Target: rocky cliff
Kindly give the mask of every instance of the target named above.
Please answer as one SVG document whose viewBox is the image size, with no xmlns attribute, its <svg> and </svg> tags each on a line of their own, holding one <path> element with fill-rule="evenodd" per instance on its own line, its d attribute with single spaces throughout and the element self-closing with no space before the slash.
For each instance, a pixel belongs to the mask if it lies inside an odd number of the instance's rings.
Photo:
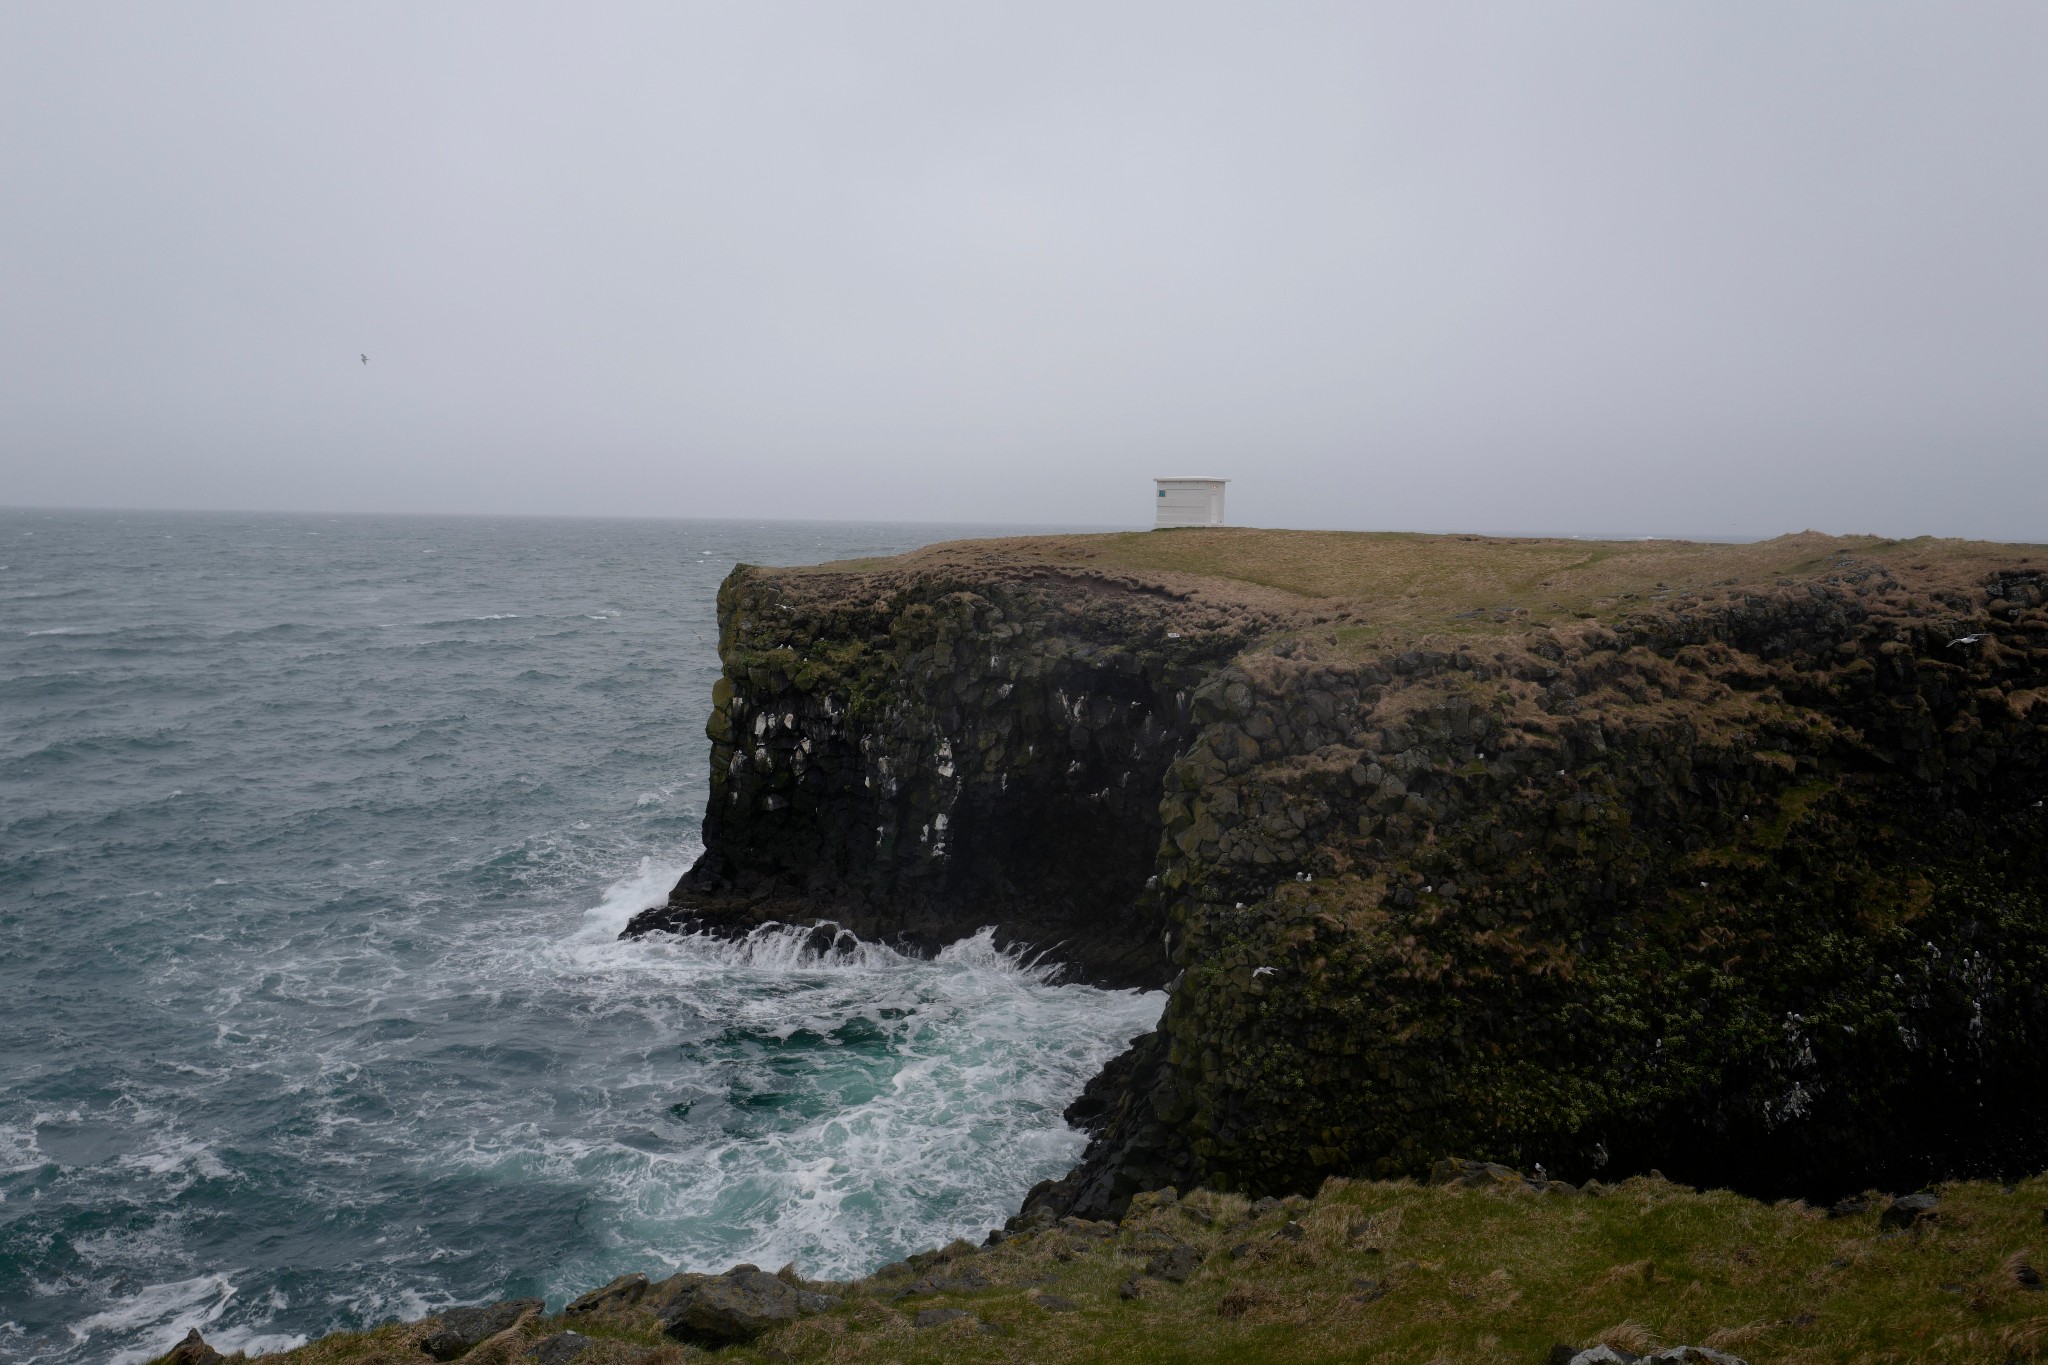
<svg viewBox="0 0 2048 1365">
<path fill-rule="evenodd" d="M 665 907 L 639 918 L 629 933 L 699 924 L 738 930 L 768 921 L 829 922 L 868 936 L 935 949 L 985 924 L 999 927 L 1002 942 L 1053 953 L 1079 976 L 1106 984 L 1161 986 L 1169 974 L 1161 900 L 1151 892 L 1165 772 L 1193 737 L 1193 689 L 1287 615 L 1283 608 L 1210 601 L 1198 585 L 1171 585 L 1113 572 L 1048 572 L 997 550 L 802 574 L 737 568 L 719 593 L 723 677 L 713 694 L 711 783 L 701 856 Z"/>
<path fill-rule="evenodd" d="M 710 728 L 715 765 L 702 860 L 633 930 L 829 919 L 868 934 L 939 944 L 990 922 L 1109 984 L 1174 984 L 1163 1023 L 1092 1086 L 1073 1114 L 1097 1134 L 1081 1168 L 1032 1196 L 1035 1209 L 1109 1216 L 1141 1189 L 1192 1182 L 1262 1193 L 1309 1189 L 1326 1174 L 1405 1174 L 1452 1153 L 1584 1176 L 1658 1167 L 1690 1183 L 1809 1194 L 2048 1166 L 2048 822 L 2048 556 L 2026 547 L 1794 537 L 1746 548 L 1214 531 L 963 544 L 889 561 L 802 571 L 736 570 L 720 596 L 724 671 Z"/>
</svg>

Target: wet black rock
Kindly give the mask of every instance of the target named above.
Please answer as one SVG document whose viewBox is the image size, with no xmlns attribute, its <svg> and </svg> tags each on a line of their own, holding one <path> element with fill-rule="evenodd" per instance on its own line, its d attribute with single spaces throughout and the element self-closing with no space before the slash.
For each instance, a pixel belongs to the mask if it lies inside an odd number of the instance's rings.
<svg viewBox="0 0 2048 1365">
<path fill-rule="evenodd" d="M 1144 1051 L 1134 1045 L 1155 1036 L 1147 1033 L 1111 1061 L 1086 1083 L 1080 1096 L 1068 1106 L 1063 1115 L 1068 1124 L 1085 1132 L 1094 1133 L 1107 1123 L 1116 1100 L 1132 1087 L 1138 1062 Z M 1052 1182 L 1045 1182 L 1045 1187 L 1049 1189 Z"/>
</svg>

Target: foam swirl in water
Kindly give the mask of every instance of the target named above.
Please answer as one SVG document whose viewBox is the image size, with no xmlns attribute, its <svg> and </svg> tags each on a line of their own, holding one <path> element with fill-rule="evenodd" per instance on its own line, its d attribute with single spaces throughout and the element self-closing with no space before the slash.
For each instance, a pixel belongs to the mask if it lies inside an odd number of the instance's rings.
<svg viewBox="0 0 2048 1365">
<path fill-rule="evenodd" d="M 1093 1070 L 1157 1017 L 1162 998 L 1073 986 L 972 934 L 929 961 L 842 936 L 770 929 L 738 943 L 696 937 L 619 942 L 625 918 L 662 898 L 694 854 L 708 767 L 703 718 L 718 673 L 715 587 L 731 561 L 786 562 L 888 553 L 968 528 L 0 512 L 0 835 L 0 1359 L 67 1365 L 146 1361 L 198 1326 L 216 1347 L 259 1351 L 323 1332 L 510 1294 L 563 1299 L 622 1273 L 795 1260 L 810 1273 L 843 1274 L 1000 1222 L 1034 1181 L 1064 1172 L 1083 1144 L 1059 1116 Z"/>
</svg>

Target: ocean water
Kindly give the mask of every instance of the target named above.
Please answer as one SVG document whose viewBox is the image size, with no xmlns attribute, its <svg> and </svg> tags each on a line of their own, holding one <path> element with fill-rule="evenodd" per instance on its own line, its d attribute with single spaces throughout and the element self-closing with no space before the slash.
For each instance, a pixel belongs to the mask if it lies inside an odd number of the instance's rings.
<svg viewBox="0 0 2048 1365">
<path fill-rule="evenodd" d="M 931 961 L 848 939 L 822 959 L 773 931 L 746 942 L 616 940 L 630 913 L 658 900 L 698 850 L 718 582 L 734 562 L 795 563 L 883 553 L 993 527 L 81 513 L 0 510 L 0 1359 L 138 1362 L 198 1326 L 221 1348 L 275 1349 L 325 1331 L 516 1293 L 561 1300 L 620 1273 L 796 1262 L 810 1274 L 846 1274 L 1002 1221 L 1032 1182 L 1065 1170 L 1084 1145 L 1058 1114 L 1100 1064 L 1157 1019 L 1162 997 L 1073 986 L 970 935 Z"/>
</svg>

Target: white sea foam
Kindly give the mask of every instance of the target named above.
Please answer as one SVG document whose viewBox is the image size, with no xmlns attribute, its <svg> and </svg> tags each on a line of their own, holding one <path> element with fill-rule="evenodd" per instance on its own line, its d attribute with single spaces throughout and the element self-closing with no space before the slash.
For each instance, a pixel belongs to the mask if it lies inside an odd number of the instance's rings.
<svg viewBox="0 0 2048 1365">
<path fill-rule="evenodd" d="M 225 1312 L 236 1291 L 227 1273 L 215 1273 L 175 1282 L 150 1285 L 69 1326 L 73 1339 L 82 1344 L 97 1334 L 123 1337 L 131 1344 L 108 1359 L 108 1365 L 133 1365 L 162 1354 L 194 1328 L 204 1330 Z"/>
<path fill-rule="evenodd" d="M 0 1174 L 14 1174 L 36 1169 L 48 1160 L 38 1144 L 34 1124 L 26 1125 L 0 1124 Z M 4 1202 L 5 1194 L 0 1191 L 0 1202 Z M 37 1115 L 37 1122 L 43 1121 L 42 1115 Z"/>
<path fill-rule="evenodd" d="M 668 935 L 620 943 L 625 920 L 662 899 L 696 850 L 680 832 L 702 810 L 705 748 L 674 707 L 714 671 L 716 573 L 679 583 L 660 554 L 543 556 L 531 540 L 489 565 L 469 549 L 422 574 L 417 531 L 402 528 L 376 553 L 308 560 L 300 536 L 234 534 L 252 572 L 216 573 L 218 537 L 171 578 L 117 576 L 26 599 L 15 633 L 114 634 L 135 646 L 118 671 L 68 674 L 59 692 L 27 669 L 7 675 L 72 748 L 38 770 L 50 831 L 35 836 L 48 905 L 92 905 L 93 913 L 49 920 L 50 951 L 7 975 L 24 1037 L 67 1040 L 40 1060 L 66 1112 L 38 1131 L 23 1095 L 0 1104 L 0 1158 L 22 1271 L 0 1311 L 27 1339 L 0 1335 L 0 1356 L 74 1365 L 150 1356 L 196 1325 L 223 1349 L 276 1347 L 302 1334 L 538 1289 L 557 1301 L 625 1271 L 793 1260 L 818 1273 L 853 1269 L 1001 1221 L 1030 1182 L 1065 1169 L 1082 1145 L 1058 1114 L 1094 1070 L 1157 1015 L 1159 998 L 1078 989 L 980 934 L 932 958 L 775 928 L 740 943 Z M 516 631 L 477 631 L 478 582 L 531 609 Z M 817 533 L 743 538 L 725 559 L 802 559 Z M 177 751 L 140 764 L 101 740 L 140 737 Z M 901 549 L 865 532 L 834 543 L 839 557 Z M 151 593 L 137 628 L 107 626 L 133 590 Z M 472 659 L 484 638 L 505 657 L 481 672 Z M 136 726 L 101 735 L 101 717 L 133 712 Z M 164 800 L 163 780 L 203 796 Z"/>
<path fill-rule="evenodd" d="M 527 974 L 573 996 L 590 1016 L 642 1018 L 659 1039 L 699 1038 L 688 1061 L 663 1042 L 612 1076 L 613 1096 L 564 1134 L 537 1122 L 479 1124 L 449 1163 L 507 1178 L 571 1180 L 591 1190 L 616 1249 L 603 1267 L 562 1266 L 555 1291 L 568 1294 L 622 1265 L 714 1267 L 745 1259 L 767 1264 L 796 1259 L 811 1273 L 852 1274 L 911 1249 L 981 1232 L 1011 1212 L 1026 1183 L 1070 1166 L 1086 1141 L 1060 1119 L 1060 1110 L 1111 1054 L 1156 1021 L 1163 996 L 1057 985 L 1058 967 L 997 949 L 987 928 L 927 960 L 841 933 L 824 942 L 808 928 L 770 925 L 736 941 L 693 935 L 620 942 L 617 933 L 634 913 L 663 899 L 682 867 L 650 858 L 612 886 L 565 939 L 528 947 L 523 963 L 496 962 L 492 975 Z M 694 1096 L 670 1122 L 647 1091 Z"/>
<path fill-rule="evenodd" d="M 456 1301 L 445 1296 L 427 1296 L 410 1285 L 395 1287 L 379 1284 L 352 1297 L 330 1297 L 330 1302 L 346 1307 L 352 1317 L 359 1321 L 372 1323 L 389 1320 L 414 1321 L 434 1314 L 454 1305 Z"/>
<path fill-rule="evenodd" d="M 687 868 L 687 864 L 642 856 L 634 872 L 618 879 L 608 887 L 599 903 L 585 912 L 584 921 L 575 937 L 576 941 L 598 940 L 614 942 L 629 920 L 641 910 L 663 903 L 669 892 Z"/>
<path fill-rule="evenodd" d="M 159 1143 L 148 1150 L 122 1155 L 115 1163 L 118 1168 L 159 1177 L 172 1177 L 181 1190 L 197 1180 L 226 1178 L 231 1172 L 213 1153 L 210 1144 L 187 1136 L 164 1134 Z"/>
<path fill-rule="evenodd" d="M 664 897 L 681 867 L 651 859 L 613 885 L 571 936 L 544 950 L 533 964 L 599 1014 L 634 1012 L 669 1036 L 723 1026 L 685 1062 L 650 1051 L 646 1065 L 617 1083 L 696 1094 L 681 1121 L 623 1134 L 594 1119 L 572 1137 L 501 1129 L 468 1148 L 465 1162 L 504 1171 L 528 1162 L 594 1186 L 621 1242 L 643 1246 L 664 1265 L 710 1268 L 744 1259 L 768 1265 L 796 1259 L 813 1273 L 854 1274 L 908 1250 L 982 1232 L 1014 1210 L 1022 1176 L 1055 1175 L 1078 1158 L 1086 1139 L 1063 1122 L 1059 1111 L 1108 1058 L 1157 1019 L 1163 995 L 1058 985 L 1059 966 L 996 948 L 992 929 L 982 929 L 927 960 L 841 932 L 826 939 L 804 926 L 767 926 L 735 941 L 694 934 L 619 942 L 625 920 Z M 578 1287 L 571 1268 L 561 1291 Z"/>
<path fill-rule="evenodd" d="M 294 1350 L 308 1341 L 308 1336 L 301 1334 L 259 1332 L 240 1326 L 229 1326 L 214 1333 L 208 1340 L 209 1345 L 227 1355 L 242 1352 L 251 1357 Z"/>
</svg>

